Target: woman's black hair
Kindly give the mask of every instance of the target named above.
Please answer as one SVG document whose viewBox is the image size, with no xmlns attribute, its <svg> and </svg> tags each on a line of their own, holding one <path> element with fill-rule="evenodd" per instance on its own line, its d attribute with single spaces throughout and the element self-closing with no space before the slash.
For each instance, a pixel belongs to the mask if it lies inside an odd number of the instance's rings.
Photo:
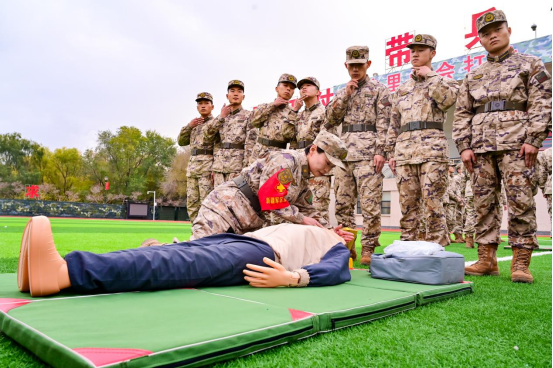
<svg viewBox="0 0 553 368">
<path fill-rule="evenodd" d="M 305 149 L 305 153 L 306 155 L 309 154 L 310 149 L 312 145 L 312 144 L 308 146 Z M 325 152 L 324 150 L 317 146 L 317 153 L 319 153 L 320 154 Z"/>
</svg>

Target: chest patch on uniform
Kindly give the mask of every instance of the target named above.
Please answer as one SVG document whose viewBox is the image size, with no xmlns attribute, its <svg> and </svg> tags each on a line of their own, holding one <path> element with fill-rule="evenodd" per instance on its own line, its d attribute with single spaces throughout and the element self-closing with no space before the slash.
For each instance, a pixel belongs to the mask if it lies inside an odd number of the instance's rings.
<svg viewBox="0 0 553 368">
<path fill-rule="evenodd" d="M 547 80 L 551 78 L 550 77 L 545 71 L 541 71 L 543 72 L 538 73 L 535 78 L 541 84 Z"/>
<path fill-rule="evenodd" d="M 483 74 L 477 74 L 479 75 L 475 75 L 473 78 L 473 80 L 478 80 L 482 78 L 483 76 Z"/>
<path fill-rule="evenodd" d="M 310 177 L 310 173 L 308 165 L 302 165 L 302 177 L 306 179 L 308 179 Z"/>
<path fill-rule="evenodd" d="M 401 91 L 400 94 L 400 96 L 404 96 L 408 94 L 410 92 L 406 91 Z"/>
<path fill-rule="evenodd" d="M 288 170 L 290 177 L 292 172 L 289 169 L 282 169 L 269 178 L 259 189 L 258 196 L 261 208 L 263 211 L 267 211 L 281 209 L 289 206 L 290 205 L 285 196 L 287 195 L 289 186 L 291 181 L 285 183 L 279 180 L 282 174 L 287 170 Z M 286 173 L 282 176 L 286 176 Z"/>
<path fill-rule="evenodd" d="M 312 191 L 308 189 L 305 195 L 305 199 L 307 203 L 312 204 L 313 202 L 313 195 Z"/>
<path fill-rule="evenodd" d="M 385 106 L 389 106 L 392 104 L 389 101 L 389 97 L 387 96 L 385 97 L 381 100 L 383 105 Z"/>
</svg>

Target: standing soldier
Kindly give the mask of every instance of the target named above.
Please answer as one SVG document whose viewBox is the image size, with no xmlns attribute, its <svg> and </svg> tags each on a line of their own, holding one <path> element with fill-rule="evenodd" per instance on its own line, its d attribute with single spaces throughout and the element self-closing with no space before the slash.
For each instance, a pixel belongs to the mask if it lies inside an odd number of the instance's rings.
<svg viewBox="0 0 553 368">
<path fill-rule="evenodd" d="M 378 240 L 381 233 L 381 208 L 383 177 L 382 170 L 385 160 L 386 133 L 389 125 L 389 90 L 383 85 L 367 76 L 367 71 L 371 64 L 369 57 L 369 48 L 365 46 L 352 46 L 347 49 L 345 66 L 351 78 L 344 88 L 338 91 L 335 97 L 327 106 L 326 116 L 327 120 L 325 127 L 329 129 L 342 124 L 341 138 L 348 148 L 345 169 L 336 168 L 335 173 L 335 189 L 336 199 L 335 208 L 337 221 L 351 228 L 356 228 L 354 210 L 359 196 L 363 219 L 361 264 L 368 266 L 375 248 L 380 245 Z"/>
<path fill-rule="evenodd" d="M 462 84 L 457 102 L 453 127 L 453 137 L 464 164 L 472 175 L 476 216 L 475 240 L 478 244 L 478 262 L 464 270 L 468 275 L 499 275 L 496 253 L 500 241 L 500 221 L 498 221 L 500 184 L 503 179 L 507 195 L 509 216 L 509 244 L 513 250 L 511 281 L 533 283 L 533 277 L 528 269 L 533 249 L 537 248 L 535 204 L 533 197 L 533 184 L 534 167 L 538 150 L 548 133 L 548 124 L 551 119 L 551 77 L 538 57 L 517 53 L 510 45 L 511 29 L 502 10 L 494 10 L 481 15 L 476 22 L 481 43 L 488 53 L 487 62 L 467 74 Z"/>
<path fill-rule="evenodd" d="M 550 222 L 552 215 L 552 178 L 552 149 L 551 147 L 547 149 L 539 152 L 538 157 L 537 167 L 538 185 L 547 201 L 548 211 L 550 218 Z"/>
<path fill-rule="evenodd" d="M 238 176 L 243 167 L 247 166 L 249 162 L 249 158 L 257 135 L 257 129 L 252 126 L 250 121 L 252 113 L 242 108 L 242 103 L 245 97 L 244 92 L 244 83 L 239 80 L 233 80 L 228 83 L 227 94 L 229 105 L 224 105 L 219 116 L 211 121 L 207 126 L 204 133 L 206 141 L 214 141 L 219 135 L 221 142 L 220 149 L 215 153 L 213 165 L 214 187 L 219 185 Z"/>
<path fill-rule="evenodd" d="M 196 100 L 198 111 L 202 117 L 192 119 L 190 123 L 182 128 L 178 137 L 178 145 L 183 146 L 190 145 L 191 151 L 191 155 L 187 170 L 187 210 L 192 223 L 197 215 L 202 201 L 209 193 L 213 189 L 212 174 L 212 170 L 214 147 L 212 142 L 208 142 L 205 138 L 205 133 L 210 121 L 214 118 L 211 114 L 213 107 L 213 98 L 211 94 L 206 92 L 198 93 Z"/>
<path fill-rule="evenodd" d="M 298 112 L 305 102 L 305 107 L 303 111 L 298 114 L 297 123 L 297 133 L 296 137 L 295 148 L 303 150 L 312 144 L 320 131 L 324 129 L 325 121 L 325 108 L 318 99 L 320 87 L 319 81 L 313 77 L 308 77 L 298 81 L 298 88 L 300 91 L 300 98 L 296 99 L 292 110 Z M 313 194 L 313 206 L 322 214 L 320 215 L 329 223 L 330 188 L 331 189 L 331 174 L 322 176 L 309 178 L 309 187 Z M 334 127 L 330 132 L 337 135 Z"/>
<path fill-rule="evenodd" d="M 258 138 L 251 155 L 250 162 L 267 157 L 271 151 L 276 151 L 286 149 L 287 143 L 294 139 L 296 134 L 296 126 L 297 112 L 292 110 L 288 102 L 293 94 L 297 84 L 297 80 L 292 74 L 282 74 L 275 89 L 277 93 L 277 98 L 271 103 L 261 104 L 253 111 L 252 125 L 259 129 Z"/>
<path fill-rule="evenodd" d="M 397 181 L 402 217 L 400 221 L 401 239 L 409 241 L 416 240 L 419 226 L 419 214 L 423 212 L 426 219 L 426 241 L 438 243 L 446 247 L 450 242 L 442 199 L 447 188 L 448 178 L 448 145 L 443 129 L 447 111 L 455 102 L 458 90 L 457 84 L 453 79 L 443 78 L 431 69 L 431 62 L 436 53 L 437 41 L 432 35 L 420 34 L 415 36 L 414 41 L 407 46 L 411 49 L 411 63 L 413 67 L 411 78 L 397 89 L 392 108 L 390 127 L 388 133 L 389 165 L 395 174 L 397 170 Z M 425 208 L 421 212 L 419 208 L 421 199 Z"/>
<path fill-rule="evenodd" d="M 450 230 L 453 232 L 454 238 L 453 243 L 466 243 L 462 236 L 463 232 L 463 208 L 465 203 L 464 198 L 464 187 L 461 186 L 461 177 L 454 165 L 453 172 L 453 184 L 455 192 L 458 196 L 456 201 L 455 212 L 453 223 L 453 228 Z"/>
<path fill-rule="evenodd" d="M 330 226 L 312 205 L 313 196 L 309 188 L 309 178 L 311 174 L 318 177 L 327 174 L 334 165 L 342 166 L 348 150 L 337 136 L 322 130 L 312 145 L 302 150 L 288 150 L 273 152 L 265 159 L 260 159 L 242 170 L 240 176 L 215 188 L 202 203 L 198 216 L 192 225 L 193 239 L 198 239 L 205 236 L 229 232 L 241 234 L 258 229 L 267 224 L 271 225 L 270 220 L 273 214 L 291 223 L 326 227 Z"/>
<path fill-rule="evenodd" d="M 455 175 L 456 171 L 454 162 L 450 162 L 448 172 L 448 181 L 446 193 L 444 196 L 444 208 L 446 211 L 446 219 L 448 231 L 448 238 L 450 233 L 454 233 L 454 238 L 453 243 L 463 243 L 461 232 L 462 232 L 461 224 L 458 223 L 457 212 L 458 208 L 462 208 L 463 202 L 460 191 L 460 180 L 458 179 L 458 175 Z"/>
</svg>

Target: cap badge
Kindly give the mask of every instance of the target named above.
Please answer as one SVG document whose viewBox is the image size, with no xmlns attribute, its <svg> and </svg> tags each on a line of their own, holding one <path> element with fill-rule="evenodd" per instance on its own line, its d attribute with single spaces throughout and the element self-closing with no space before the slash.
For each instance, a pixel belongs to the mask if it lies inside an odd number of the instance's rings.
<svg viewBox="0 0 553 368">
<path fill-rule="evenodd" d="M 347 151 L 345 152 L 344 152 L 340 155 L 339 159 L 343 161 L 347 156 Z"/>
<path fill-rule="evenodd" d="M 351 56 L 354 58 L 359 58 L 360 54 L 358 50 L 353 50 Z"/>
<path fill-rule="evenodd" d="M 288 79 L 290 81 L 294 81 L 294 77 L 293 76 L 289 76 Z"/>
<path fill-rule="evenodd" d="M 494 20 L 494 15 L 492 13 L 488 13 L 487 15 L 486 13 L 485 20 L 487 22 L 492 22 L 490 21 Z"/>
<path fill-rule="evenodd" d="M 240 83 L 240 81 L 238 80 L 236 80 L 232 83 L 237 84 L 239 85 Z"/>
<path fill-rule="evenodd" d="M 205 93 L 201 93 L 200 96 L 201 97 L 205 97 L 206 96 Z"/>
<path fill-rule="evenodd" d="M 417 35 L 415 38 L 415 41 L 418 42 L 422 41 L 422 37 L 421 35 Z"/>
</svg>

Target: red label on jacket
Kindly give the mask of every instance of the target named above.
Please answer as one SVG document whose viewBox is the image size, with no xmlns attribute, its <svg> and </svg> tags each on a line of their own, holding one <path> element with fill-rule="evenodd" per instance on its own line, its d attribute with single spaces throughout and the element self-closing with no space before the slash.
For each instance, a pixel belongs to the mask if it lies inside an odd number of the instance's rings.
<svg viewBox="0 0 553 368">
<path fill-rule="evenodd" d="M 288 201 L 285 198 L 288 192 L 287 190 L 290 184 L 293 180 L 292 172 L 288 169 L 281 169 L 281 170 L 269 178 L 259 189 L 258 194 L 259 199 L 262 211 L 266 211 L 280 209 L 284 208 L 290 205 Z"/>
</svg>

